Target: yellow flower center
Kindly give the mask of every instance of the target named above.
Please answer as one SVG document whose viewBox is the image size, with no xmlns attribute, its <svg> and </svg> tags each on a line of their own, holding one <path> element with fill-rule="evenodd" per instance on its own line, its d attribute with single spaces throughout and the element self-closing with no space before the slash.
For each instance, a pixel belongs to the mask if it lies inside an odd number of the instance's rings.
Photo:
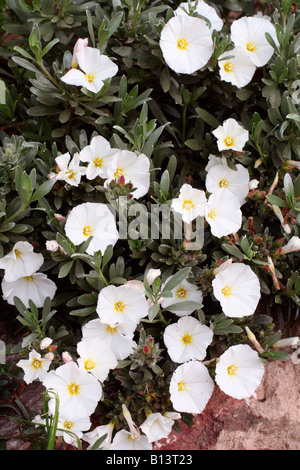
<svg viewBox="0 0 300 470">
<path fill-rule="evenodd" d="M 221 291 L 224 296 L 227 297 L 231 295 L 232 293 L 232 288 L 230 286 L 226 285 Z"/>
<path fill-rule="evenodd" d="M 123 169 L 119 168 L 118 167 L 114 174 L 114 177 L 117 178 L 123 175 Z"/>
<path fill-rule="evenodd" d="M 92 235 L 93 231 L 93 229 L 91 228 L 92 227 L 88 225 L 84 227 L 83 230 L 83 235 L 87 237 L 90 237 Z"/>
<path fill-rule="evenodd" d="M 77 395 L 79 392 L 79 385 L 78 385 L 74 383 L 70 383 L 72 384 L 68 385 L 68 390 L 71 396 L 72 395 Z"/>
<path fill-rule="evenodd" d="M 228 62 L 224 64 L 224 71 L 227 72 L 232 72 L 233 70 L 233 64 L 230 62 Z"/>
<path fill-rule="evenodd" d="M 84 366 L 85 370 L 91 370 L 95 368 L 95 363 L 90 359 L 89 359 L 84 362 Z"/>
<path fill-rule="evenodd" d="M 63 426 L 64 428 L 69 430 L 72 429 L 73 426 L 73 422 L 65 420 L 63 423 Z"/>
<path fill-rule="evenodd" d="M 183 382 L 179 382 L 177 383 L 178 391 L 180 392 L 185 390 L 186 386 L 185 382 L 181 381 Z"/>
<path fill-rule="evenodd" d="M 113 327 L 113 328 L 109 325 L 107 325 L 106 330 L 109 334 L 114 335 L 117 331 L 117 327 Z"/>
<path fill-rule="evenodd" d="M 177 298 L 184 299 L 186 297 L 187 293 L 187 291 L 182 287 L 180 288 L 176 291 Z"/>
<path fill-rule="evenodd" d="M 209 211 L 207 215 L 207 217 L 213 220 L 216 218 L 217 214 L 216 210 L 214 209 L 213 209 Z"/>
<path fill-rule="evenodd" d="M 34 359 L 33 360 L 31 364 L 32 367 L 37 370 L 38 369 L 42 367 L 42 361 L 36 358 Z"/>
<path fill-rule="evenodd" d="M 236 366 L 233 364 L 227 367 L 227 372 L 229 376 L 235 376 L 237 371 L 237 366 Z"/>
<path fill-rule="evenodd" d="M 67 170 L 66 173 L 66 177 L 70 179 L 73 179 L 76 175 L 74 171 L 72 170 Z"/>
<path fill-rule="evenodd" d="M 228 181 L 225 179 L 223 179 L 219 181 L 219 186 L 220 188 L 224 187 L 228 187 Z"/>
<path fill-rule="evenodd" d="M 34 277 L 32 275 L 30 276 L 26 276 L 25 275 L 24 280 L 28 282 L 33 282 L 34 281 Z"/>
<path fill-rule="evenodd" d="M 184 38 L 177 40 L 177 48 L 180 50 L 186 50 L 187 46 L 188 48 L 188 43 L 186 39 Z"/>
<path fill-rule="evenodd" d="M 251 52 L 254 52 L 257 48 L 256 44 L 252 41 L 248 42 L 246 45 L 246 49 Z"/>
<path fill-rule="evenodd" d="M 16 258 L 19 258 L 22 253 L 18 250 L 16 248 L 14 252 Z"/>
<path fill-rule="evenodd" d="M 186 345 L 191 344 L 192 342 L 192 336 L 187 333 L 185 333 L 183 337 L 181 339 L 185 346 Z"/>
<path fill-rule="evenodd" d="M 86 74 L 86 79 L 87 79 L 89 83 L 93 83 L 93 82 L 95 78 L 95 74 L 88 74 L 90 73 Z"/>
<path fill-rule="evenodd" d="M 190 209 L 194 208 L 194 205 L 192 201 L 190 200 L 184 200 L 183 205 L 182 203 L 182 208 L 189 211 Z"/>
<path fill-rule="evenodd" d="M 103 159 L 101 159 L 98 157 L 96 157 L 93 161 L 94 166 L 98 168 L 101 168 L 103 165 Z"/>
<path fill-rule="evenodd" d="M 233 138 L 229 136 L 227 136 L 224 140 L 224 142 L 226 146 L 226 147 L 230 147 L 233 146 L 234 142 L 234 138 Z"/>
<path fill-rule="evenodd" d="M 124 303 L 121 301 L 119 301 L 114 304 L 115 311 L 120 312 L 118 313 L 123 313 L 123 311 L 124 311 L 126 307 Z"/>
</svg>

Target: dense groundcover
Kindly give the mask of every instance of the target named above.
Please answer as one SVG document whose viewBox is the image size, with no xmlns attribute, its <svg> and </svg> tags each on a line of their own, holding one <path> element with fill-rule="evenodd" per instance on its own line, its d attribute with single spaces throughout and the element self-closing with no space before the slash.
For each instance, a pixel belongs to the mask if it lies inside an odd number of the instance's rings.
<svg viewBox="0 0 300 470">
<path fill-rule="evenodd" d="M 290 323 L 298 321 L 300 298 L 299 254 L 300 162 L 300 5 L 290 0 L 264 1 L 239 0 L 203 1 L 98 0 L 92 1 L 0 0 L 1 43 L 0 50 L 0 206 L 1 332 L 0 355 L 1 415 L 10 415 L 18 424 L 18 435 L 38 449 L 66 448 L 120 450 L 147 450 L 183 423 L 193 426 L 193 417 L 203 411 L 217 386 L 228 396 L 242 400 L 252 396 L 262 380 L 266 362 L 291 360 L 278 346 L 296 343 L 298 339 L 288 338 Z M 43 408 L 39 414 L 11 399 L 18 396 L 16 386 L 25 388 L 35 381 L 44 386 Z M 9 436 L 0 435 L 3 449 Z M 287 326 L 282 332 L 277 324 Z"/>
</svg>

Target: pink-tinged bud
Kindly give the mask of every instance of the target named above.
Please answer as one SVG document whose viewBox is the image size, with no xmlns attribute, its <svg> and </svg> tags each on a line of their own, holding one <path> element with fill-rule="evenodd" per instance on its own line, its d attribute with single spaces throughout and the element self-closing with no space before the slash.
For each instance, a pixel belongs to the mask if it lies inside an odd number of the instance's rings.
<svg viewBox="0 0 300 470">
<path fill-rule="evenodd" d="M 47 251 L 54 252 L 55 252 L 59 249 L 59 245 L 56 240 L 48 240 L 50 241 L 46 241 L 46 247 Z"/>
<path fill-rule="evenodd" d="M 77 54 L 81 51 L 88 47 L 88 38 L 83 39 L 79 38 L 76 43 L 73 50 L 73 54 L 72 58 L 71 65 L 72 68 L 76 68 L 78 65 Z"/>
<path fill-rule="evenodd" d="M 149 287 L 153 283 L 155 279 L 161 275 L 161 270 L 159 269 L 152 269 L 151 267 L 147 273 L 146 278 L 149 285 Z"/>
<path fill-rule="evenodd" d="M 150 353 L 150 347 L 148 345 L 144 345 L 143 348 L 143 352 L 146 356 L 147 355 Z"/>
<path fill-rule="evenodd" d="M 50 352 L 54 352 L 57 348 L 57 345 L 50 345 L 48 349 L 49 349 Z"/>
<path fill-rule="evenodd" d="M 45 357 L 47 359 L 51 361 L 54 359 L 54 354 L 51 352 L 50 352 L 46 354 Z"/>
<path fill-rule="evenodd" d="M 125 184 L 125 179 L 124 175 L 121 175 L 119 179 L 119 184 L 120 186 L 124 186 Z"/>
<path fill-rule="evenodd" d="M 72 357 L 71 356 L 68 352 L 66 352 L 66 351 L 62 353 L 62 358 L 64 362 L 64 363 L 68 363 L 73 361 Z"/>
<path fill-rule="evenodd" d="M 66 221 L 66 217 L 58 213 L 55 213 L 54 216 L 59 222 L 64 222 Z"/>
</svg>

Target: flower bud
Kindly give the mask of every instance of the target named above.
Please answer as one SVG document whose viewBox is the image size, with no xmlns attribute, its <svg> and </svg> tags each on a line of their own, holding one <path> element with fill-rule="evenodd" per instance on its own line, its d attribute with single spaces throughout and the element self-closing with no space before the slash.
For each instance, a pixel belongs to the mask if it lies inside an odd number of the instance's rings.
<svg viewBox="0 0 300 470">
<path fill-rule="evenodd" d="M 41 342 L 39 347 L 40 347 L 41 350 L 46 349 L 52 344 L 53 340 L 51 338 L 47 337 L 45 337 Z"/>
<path fill-rule="evenodd" d="M 147 355 L 150 353 L 150 347 L 148 345 L 144 345 L 143 348 L 143 352 L 146 356 Z"/>
<path fill-rule="evenodd" d="M 59 245 L 56 240 L 49 240 L 47 241 L 46 242 L 46 247 L 47 251 L 54 252 L 55 252 L 59 249 Z"/>
<path fill-rule="evenodd" d="M 281 248 L 281 252 L 285 254 L 289 253 L 294 252 L 300 251 L 300 238 L 297 236 L 293 236 L 286 245 Z"/>
<path fill-rule="evenodd" d="M 54 354 L 52 352 L 48 352 L 45 356 L 45 358 L 51 361 L 54 359 Z"/>
<path fill-rule="evenodd" d="M 64 362 L 65 363 L 72 362 L 73 360 L 70 354 L 66 351 L 62 353 L 62 358 Z"/>
<path fill-rule="evenodd" d="M 149 269 L 149 270 L 146 277 L 147 281 L 149 285 L 149 286 L 153 283 L 155 279 L 161 275 L 161 270 L 159 269 Z"/>
<path fill-rule="evenodd" d="M 257 189 L 259 184 L 259 181 L 255 179 L 254 179 L 250 181 L 249 184 L 249 191 L 251 191 Z"/>
<path fill-rule="evenodd" d="M 72 68 L 76 68 L 78 66 L 77 53 L 81 51 L 87 47 L 88 45 L 88 38 L 83 39 L 79 38 L 75 44 L 73 51 L 72 61 L 71 62 L 71 66 Z"/>
<path fill-rule="evenodd" d="M 55 213 L 54 216 L 59 222 L 64 222 L 66 221 L 66 217 L 58 213 Z"/>
</svg>

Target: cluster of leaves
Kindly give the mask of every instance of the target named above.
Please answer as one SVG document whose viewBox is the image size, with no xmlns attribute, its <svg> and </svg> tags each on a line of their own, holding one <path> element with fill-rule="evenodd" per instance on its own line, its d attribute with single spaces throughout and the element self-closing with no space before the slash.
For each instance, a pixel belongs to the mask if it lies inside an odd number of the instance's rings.
<svg viewBox="0 0 300 470">
<path fill-rule="evenodd" d="M 273 331 L 273 315 L 275 311 L 284 318 L 297 319 L 300 303 L 299 252 L 281 256 L 280 249 L 286 242 L 278 214 L 278 208 L 293 235 L 299 235 L 299 212 L 300 182 L 297 168 L 290 160 L 300 163 L 300 80 L 300 14 L 299 7 L 290 0 L 257 3 L 263 13 L 271 16 L 275 24 L 279 43 L 269 64 L 258 70 L 250 84 L 241 90 L 219 79 L 217 58 L 228 48 L 231 18 L 254 13 L 255 2 L 248 0 L 208 1 L 225 20 L 221 34 L 214 33 L 214 54 L 207 67 L 192 75 L 177 75 L 165 65 L 159 45 L 160 31 L 181 2 L 136 0 L 90 1 L 7 0 L 1 3 L 0 116 L 0 256 L 5 255 L 17 240 L 28 240 L 46 257 L 42 269 L 58 283 L 58 292 L 53 301 L 48 300 L 40 313 L 33 303 L 28 310 L 16 300 L 17 317 L 27 335 L 13 351 L 18 353 L 28 346 L 37 348 L 42 337 L 50 336 L 61 352 L 67 350 L 73 355 L 82 324 L 95 316 L 98 292 L 107 284 L 120 285 L 132 278 L 143 280 L 143 272 L 149 268 L 161 268 L 163 280 L 174 273 L 185 271 L 204 293 L 204 306 L 196 309 L 199 320 L 213 328 L 215 340 L 208 353 L 212 356 L 229 345 L 246 342 L 245 326 L 249 326 L 267 352 L 281 335 Z M 120 240 L 115 248 L 90 256 L 85 254 L 86 244 L 76 247 L 65 237 L 63 226 L 56 214 L 66 215 L 78 203 L 92 201 L 115 203 L 118 188 L 111 187 L 105 192 L 97 182 L 82 181 L 78 188 L 48 179 L 48 175 L 55 170 L 55 159 L 59 153 L 69 152 L 72 156 L 89 144 L 92 136 L 98 134 L 110 140 L 111 146 L 146 154 L 151 160 L 151 182 L 149 194 L 142 203 L 170 204 L 184 182 L 204 189 L 205 168 L 210 154 L 218 155 L 218 150 L 211 132 L 228 117 L 236 117 L 249 131 L 249 141 L 244 153 L 228 152 L 228 158 L 247 167 L 251 178 L 259 180 L 259 187 L 249 193 L 243 212 L 243 224 L 239 233 L 221 240 L 213 238 L 206 227 L 203 247 L 196 251 L 187 251 L 182 240 L 170 238 Z M 148 408 L 163 410 L 166 406 L 167 379 L 172 371 L 160 354 L 161 333 L 160 322 L 168 322 L 168 312 L 163 316 L 159 306 L 155 305 L 149 322 L 137 333 L 138 351 L 114 371 L 109 384 L 110 392 L 101 405 L 108 414 L 125 402 L 138 415 Z M 211 293 L 213 270 L 229 257 L 249 264 L 259 278 L 261 285 L 263 314 L 241 319 L 226 318 Z M 78 38 L 89 38 L 90 45 L 112 58 L 118 64 L 118 73 L 97 93 L 64 84 L 60 79 L 70 67 L 73 47 Z M 51 254 L 45 250 L 45 242 L 54 238 L 64 251 Z M 279 288 L 267 268 L 269 256 L 273 260 Z M 145 358 L 144 344 L 154 348 L 153 353 Z M 291 180 L 287 188 L 283 183 L 287 171 Z M 157 229 L 163 234 L 162 222 Z"/>
</svg>

